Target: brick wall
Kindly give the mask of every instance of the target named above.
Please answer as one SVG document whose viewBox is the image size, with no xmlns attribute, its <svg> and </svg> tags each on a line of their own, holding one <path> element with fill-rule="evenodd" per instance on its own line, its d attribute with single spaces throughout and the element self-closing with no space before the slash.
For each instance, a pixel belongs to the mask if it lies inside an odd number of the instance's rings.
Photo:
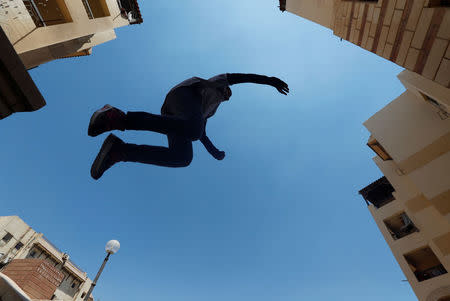
<svg viewBox="0 0 450 301">
<path fill-rule="evenodd" d="M 18 260 L 14 260 L 6 266 L 2 272 L 9 277 L 33 299 L 51 299 L 56 289 L 61 283 L 64 277 L 64 275 L 51 264 L 45 260 L 33 259 L 22 259 Z"/>
<path fill-rule="evenodd" d="M 429 7 L 430 0 L 380 0 L 376 2 L 348 1 L 338 0 L 334 26 L 334 34 L 382 57 L 419 74 L 450 89 L 450 50 L 449 46 L 450 36 L 450 7 Z"/>
</svg>

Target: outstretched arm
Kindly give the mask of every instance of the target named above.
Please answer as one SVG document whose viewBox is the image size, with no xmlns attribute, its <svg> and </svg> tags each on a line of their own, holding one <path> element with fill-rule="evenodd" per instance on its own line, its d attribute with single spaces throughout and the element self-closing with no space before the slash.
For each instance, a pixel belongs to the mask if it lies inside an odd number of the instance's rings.
<svg viewBox="0 0 450 301">
<path fill-rule="evenodd" d="M 206 121 L 205 124 L 205 129 L 203 134 L 201 138 L 200 139 L 201 143 L 203 144 L 206 149 L 215 159 L 220 160 L 224 159 L 225 155 L 225 152 L 218 150 L 213 144 L 206 134 Z"/>
<path fill-rule="evenodd" d="M 278 78 L 274 77 L 268 77 L 263 75 L 251 74 L 231 73 L 227 73 L 227 79 L 229 84 L 231 85 L 243 83 L 252 83 L 269 85 L 274 87 L 282 94 L 286 95 L 290 92 L 287 84 Z"/>
</svg>

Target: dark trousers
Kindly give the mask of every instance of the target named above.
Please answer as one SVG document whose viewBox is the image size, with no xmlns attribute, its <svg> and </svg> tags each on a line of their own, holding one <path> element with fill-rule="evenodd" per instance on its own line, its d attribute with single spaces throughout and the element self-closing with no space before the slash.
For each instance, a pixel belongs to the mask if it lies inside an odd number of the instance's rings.
<svg viewBox="0 0 450 301">
<path fill-rule="evenodd" d="M 168 167 L 183 167 L 187 166 L 191 163 L 193 156 L 192 141 L 198 140 L 203 134 L 205 121 L 200 114 L 195 114 L 189 119 L 184 119 L 171 116 L 159 115 L 143 112 L 128 112 L 126 116 L 125 125 L 125 130 L 129 130 L 152 131 L 167 135 L 168 139 L 168 147 L 130 144 L 124 143 L 121 148 L 122 161 L 136 162 Z"/>
</svg>

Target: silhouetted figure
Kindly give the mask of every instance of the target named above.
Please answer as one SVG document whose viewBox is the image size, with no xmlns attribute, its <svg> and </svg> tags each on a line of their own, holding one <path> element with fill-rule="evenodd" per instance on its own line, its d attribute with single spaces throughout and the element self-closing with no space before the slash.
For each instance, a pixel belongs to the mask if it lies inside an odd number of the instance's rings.
<svg viewBox="0 0 450 301">
<path fill-rule="evenodd" d="M 214 115 L 221 102 L 229 100 L 232 94 L 229 86 L 242 83 L 254 83 L 274 86 L 281 93 L 285 95 L 289 92 L 288 85 L 278 78 L 252 74 L 227 73 L 216 76 L 206 80 L 196 77 L 191 78 L 182 82 L 170 90 L 165 99 L 160 115 L 143 112 L 124 112 L 114 107 L 107 105 L 95 112 L 91 117 L 87 135 L 94 137 L 108 131 L 115 130 L 131 130 L 152 131 L 167 135 L 168 139 L 168 147 L 129 144 L 124 142 L 112 133 L 106 138 L 91 168 L 91 176 L 95 179 L 99 179 L 107 169 L 118 162 L 137 162 L 169 167 L 186 167 L 191 163 L 193 156 L 192 141 L 200 140 L 210 154 L 217 160 L 222 160 L 225 156 L 225 152 L 218 150 L 206 135 L 206 120 Z"/>
</svg>

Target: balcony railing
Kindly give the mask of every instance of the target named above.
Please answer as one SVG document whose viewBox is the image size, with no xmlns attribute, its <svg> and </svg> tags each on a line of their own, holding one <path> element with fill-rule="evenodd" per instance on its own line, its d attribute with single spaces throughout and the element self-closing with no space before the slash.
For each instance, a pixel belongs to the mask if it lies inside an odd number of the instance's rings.
<svg viewBox="0 0 450 301">
<path fill-rule="evenodd" d="M 37 27 L 42 27 L 46 26 L 45 22 L 42 16 L 39 11 L 38 7 L 36 5 L 34 0 L 23 0 L 24 4 L 28 11 L 36 26 Z"/>
<path fill-rule="evenodd" d="M 89 19 L 94 19 L 94 15 L 91 8 L 89 3 L 88 0 L 82 0 L 83 4 L 88 15 Z"/>
<path fill-rule="evenodd" d="M 433 278 L 447 273 L 447 271 L 441 263 L 440 265 L 433 267 L 423 271 L 416 271 L 415 274 L 419 282 Z"/>
<path fill-rule="evenodd" d="M 402 238 L 411 234 L 415 232 L 419 232 L 419 230 L 405 212 L 402 213 L 402 214 L 394 216 L 388 219 L 384 220 L 384 222 L 394 240 L 396 240 Z"/>
</svg>

